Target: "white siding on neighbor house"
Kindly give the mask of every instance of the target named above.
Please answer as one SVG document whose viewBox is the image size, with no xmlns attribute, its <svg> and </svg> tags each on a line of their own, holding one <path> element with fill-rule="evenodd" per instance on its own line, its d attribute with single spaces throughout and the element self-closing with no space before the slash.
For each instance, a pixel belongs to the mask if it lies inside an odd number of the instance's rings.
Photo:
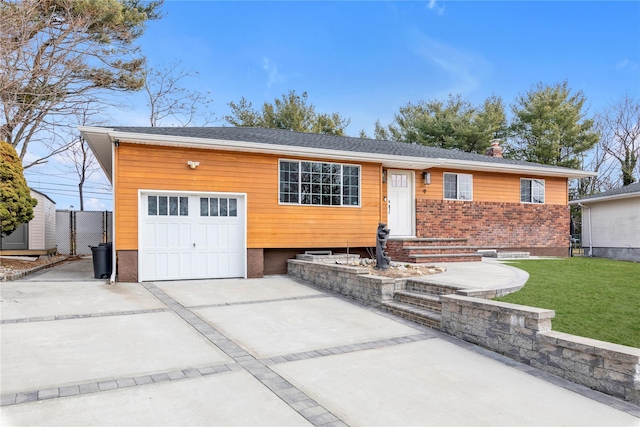
<svg viewBox="0 0 640 427">
<path fill-rule="evenodd" d="M 31 191 L 31 197 L 36 199 L 39 203 L 33 208 L 34 217 L 29 223 L 29 242 L 28 249 L 33 250 L 40 250 L 44 249 L 45 226 L 44 217 L 46 197 L 38 193 Z"/>
<path fill-rule="evenodd" d="M 43 195 L 32 190 L 31 197 L 37 199 L 38 203 L 34 210 L 34 217 L 29 223 L 29 245 L 28 249 L 33 250 L 42 250 L 54 248 L 56 245 L 56 236 L 55 203 Z"/>
<path fill-rule="evenodd" d="M 585 248 L 589 246 L 607 248 L 640 248 L 640 194 L 638 197 L 613 200 L 587 204 L 582 213 L 582 244 Z M 591 218 L 591 224 L 588 223 Z"/>
<path fill-rule="evenodd" d="M 44 239 L 45 247 L 44 249 L 48 249 L 56 247 L 56 208 L 55 203 L 45 197 L 44 217 L 45 237 Z"/>
</svg>

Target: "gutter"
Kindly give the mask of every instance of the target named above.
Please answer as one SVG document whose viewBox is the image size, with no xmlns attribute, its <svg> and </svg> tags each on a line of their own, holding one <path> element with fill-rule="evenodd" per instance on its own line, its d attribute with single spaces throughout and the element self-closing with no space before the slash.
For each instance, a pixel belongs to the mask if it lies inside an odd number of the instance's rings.
<svg viewBox="0 0 640 427">
<path fill-rule="evenodd" d="M 579 206 L 584 210 L 585 208 L 588 209 L 589 215 L 588 213 L 589 225 L 589 235 L 590 239 L 589 246 L 589 252 L 588 256 L 592 258 L 592 232 L 591 211 L 591 207 L 583 205 L 582 203 L 578 203 L 578 207 Z"/>
<path fill-rule="evenodd" d="M 115 152 L 116 144 L 115 140 L 111 147 L 112 151 L 112 160 L 111 164 L 112 180 L 113 204 L 112 223 L 112 273 L 108 282 L 113 285 L 116 281 L 116 218 L 116 195 L 115 191 L 116 187 L 115 182 Z"/>
</svg>

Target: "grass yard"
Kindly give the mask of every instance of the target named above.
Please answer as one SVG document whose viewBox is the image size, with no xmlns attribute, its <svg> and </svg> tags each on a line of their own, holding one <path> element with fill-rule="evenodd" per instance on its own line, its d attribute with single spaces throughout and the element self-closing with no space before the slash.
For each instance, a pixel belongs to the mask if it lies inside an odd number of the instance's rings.
<svg viewBox="0 0 640 427">
<path fill-rule="evenodd" d="M 553 330 L 629 346 L 640 348 L 640 263 L 636 263 L 594 258 L 575 257 L 557 260 L 527 260 L 508 262 L 513 266 L 529 272 L 530 277 L 523 289 L 507 296 L 496 298 L 496 300 L 530 306 L 555 310 L 556 315 L 552 322 Z"/>
</svg>

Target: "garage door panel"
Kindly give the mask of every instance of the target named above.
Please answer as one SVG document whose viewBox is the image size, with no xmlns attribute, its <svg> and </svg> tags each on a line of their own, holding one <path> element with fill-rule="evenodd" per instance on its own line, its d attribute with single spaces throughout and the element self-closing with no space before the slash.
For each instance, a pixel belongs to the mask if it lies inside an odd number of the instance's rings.
<svg viewBox="0 0 640 427">
<path fill-rule="evenodd" d="M 230 235 L 235 236 L 239 235 L 243 232 L 239 223 L 235 222 L 229 225 L 229 231 Z M 229 246 L 233 248 L 239 248 L 241 244 L 241 242 L 236 239 L 235 239 L 231 241 Z"/>
<path fill-rule="evenodd" d="M 192 246 L 191 225 L 192 224 L 187 223 L 181 224 L 180 223 L 178 241 L 179 239 L 179 248 L 189 248 Z"/>
<path fill-rule="evenodd" d="M 166 276 L 167 278 L 170 275 L 168 258 L 169 260 L 169 254 L 165 253 L 158 253 L 154 255 L 156 259 L 155 266 L 155 270 L 151 272 L 153 278 Z"/>
<path fill-rule="evenodd" d="M 158 246 L 156 235 L 156 224 L 148 223 L 146 224 L 145 225 L 145 230 L 147 238 L 144 247 L 147 248 L 154 248 Z"/>
<path fill-rule="evenodd" d="M 169 247 L 168 224 L 164 223 L 158 223 L 155 230 L 156 234 L 156 244 L 155 248 L 160 249 L 166 249 Z"/>
</svg>

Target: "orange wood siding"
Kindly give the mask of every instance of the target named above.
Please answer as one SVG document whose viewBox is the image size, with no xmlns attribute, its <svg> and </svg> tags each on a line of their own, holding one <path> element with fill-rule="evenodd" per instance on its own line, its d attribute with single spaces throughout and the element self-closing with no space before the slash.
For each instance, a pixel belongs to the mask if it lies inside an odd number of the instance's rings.
<svg viewBox="0 0 640 427">
<path fill-rule="evenodd" d="M 504 174 L 489 172 L 470 171 L 434 168 L 429 170 L 431 174 L 431 185 L 425 185 L 422 176 L 422 171 L 416 171 L 416 199 L 444 200 L 443 185 L 443 176 L 444 172 L 452 173 L 471 174 L 473 178 L 473 201 L 480 202 L 491 202 L 520 203 L 520 178 L 529 178 L 543 179 L 545 183 L 545 204 L 554 205 L 568 205 L 568 195 L 567 178 L 545 177 L 530 175 Z"/>
<path fill-rule="evenodd" d="M 375 246 L 375 233 L 382 211 L 381 167 L 377 164 L 361 164 L 361 207 L 295 206 L 278 204 L 278 162 L 280 158 L 293 159 L 297 158 L 257 154 L 131 144 L 122 142 L 116 150 L 116 195 L 115 199 L 116 219 L 116 245 L 118 250 L 134 250 L 138 248 L 138 190 L 161 190 L 247 193 L 247 248 L 306 248 Z M 187 166 L 187 160 L 199 161 L 200 165 L 194 171 Z M 323 160 L 306 158 L 304 160 Z"/>
</svg>

